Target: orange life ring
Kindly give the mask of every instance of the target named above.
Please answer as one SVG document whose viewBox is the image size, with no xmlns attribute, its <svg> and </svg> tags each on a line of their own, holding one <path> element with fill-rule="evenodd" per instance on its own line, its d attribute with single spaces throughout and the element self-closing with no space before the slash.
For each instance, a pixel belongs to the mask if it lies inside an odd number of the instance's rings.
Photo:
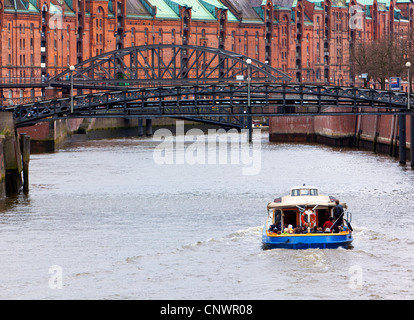
<svg viewBox="0 0 414 320">
<path fill-rule="evenodd" d="M 301 221 L 303 226 L 308 226 L 309 223 L 310 225 L 310 227 L 314 227 L 316 224 L 316 216 L 314 212 L 308 209 L 309 210 L 304 211 L 302 215 L 301 216 Z M 311 221 L 306 222 L 305 220 L 305 216 L 309 216 L 309 220 Z M 310 211 L 311 213 L 308 212 Z"/>
</svg>

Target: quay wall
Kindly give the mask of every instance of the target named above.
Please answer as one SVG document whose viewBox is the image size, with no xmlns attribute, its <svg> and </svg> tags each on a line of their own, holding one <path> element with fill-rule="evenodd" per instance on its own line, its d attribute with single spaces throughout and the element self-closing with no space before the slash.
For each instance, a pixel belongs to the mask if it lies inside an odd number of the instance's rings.
<svg viewBox="0 0 414 320">
<path fill-rule="evenodd" d="M 31 138 L 31 152 L 34 153 L 49 152 L 53 152 L 64 142 L 66 137 L 71 133 L 77 130 L 83 119 L 67 119 L 65 120 L 58 120 L 52 121 L 40 122 L 32 126 L 25 127 L 17 129 L 19 134 L 28 134 Z"/>
<path fill-rule="evenodd" d="M 273 117 L 269 119 L 269 140 L 275 142 L 303 142 L 320 143 L 338 147 L 354 147 L 365 150 L 369 150 L 394 156 L 398 156 L 398 138 L 399 131 L 398 116 L 388 115 L 347 115 L 345 116 L 325 116 L 303 117 L 296 116 L 284 117 Z M 410 132 L 410 117 L 406 115 L 406 148 L 411 149 Z M 407 159 L 410 160 L 410 152 L 407 152 Z"/>
<path fill-rule="evenodd" d="M 96 119 L 87 118 L 83 119 L 66 119 L 44 122 L 40 122 L 35 125 L 17 129 L 19 134 L 25 133 L 31 137 L 31 153 L 35 153 L 54 152 L 66 142 L 68 138 L 74 134 L 85 134 L 90 132 L 94 132 L 90 134 L 99 137 L 116 137 L 119 131 L 125 131 L 129 128 L 134 128 L 135 131 L 138 132 L 136 121 L 120 118 L 102 119 L 104 118 Z"/>
<path fill-rule="evenodd" d="M 71 140 L 71 137 L 75 136 L 79 138 L 84 135 L 84 138 L 90 139 L 113 138 L 133 136 L 139 136 L 138 119 L 112 118 L 87 118 L 83 119 L 66 119 L 44 122 L 40 122 L 35 125 L 17 129 L 19 134 L 26 134 L 31 137 L 30 149 L 31 153 L 35 153 L 54 152 L 67 142 Z M 169 118 L 157 118 L 152 120 L 151 125 L 151 131 L 155 131 L 157 127 L 174 126 L 177 120 Z M 146 122 L 144 118 L 142 122 L 143 129 L 141 133 L 146 134 Z M 185 123 L 193 123 L 187 121 Z"/>
</svg>

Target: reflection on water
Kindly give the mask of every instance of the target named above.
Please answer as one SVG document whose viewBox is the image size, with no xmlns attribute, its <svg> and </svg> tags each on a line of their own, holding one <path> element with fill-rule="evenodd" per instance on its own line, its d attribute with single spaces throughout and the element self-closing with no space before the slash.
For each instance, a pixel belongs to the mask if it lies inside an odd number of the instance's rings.
<svg viewBox="0 0 414 320">
<path fill-rule="evenodd" d="M 54 154 L 32 155 L 30 165 L 30 193 L 3 201 L 0 214 L 0 299 L 44 298 L 57 299 L 270 299 L 288 298 L 389 299 L 414 297 L 414 277 L 413 226 L 410 212 L 414 212 L 412 197 L 414 189 L 414 174 L 392 159 L 367 152 L 310 145 L 269 143 L 263 134 L 261 148 L 261 172 L 256 176 L 242 176 L 240 165 L 225 164 L 221 165 L 158 165 L 154 163 L 153 152 L 157 144 L 150 139 L 121 139 L 78 142 Z M 334 196 L 347 203 L 353 215 L 354 240 L 352 249 L 318 250 L 261 250 L 261 231 L 267 215 L 266 204 L 277 196 L 284 195 L 292 185 L 318 185 L 323 192 Z M 55 274 L 49 272 L 51 266 L 60 266 L 62 270 L 62 289 L 50 289 L 49 281 Z"/>
</svg>

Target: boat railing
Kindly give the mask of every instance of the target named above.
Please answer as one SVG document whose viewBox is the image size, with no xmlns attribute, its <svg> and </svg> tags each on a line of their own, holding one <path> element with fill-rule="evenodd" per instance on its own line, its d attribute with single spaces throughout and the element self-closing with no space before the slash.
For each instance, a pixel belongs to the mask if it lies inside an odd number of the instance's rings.
<svg viewBox="0 0 414 320">
<path fill-rule="evenodd" d="M 268 209 L 268 217 L 266 221 L 266 230 L 269 230 L 270 225 L 274 224 L 273 223 L 274 209 L 270 209 L 269 211 Z"/>
<path fill-rule="evenodd" d="M 350 223 L 352 222 L 352 213 L 350 211 L 346 210 L 346 214 L 347 216 L 346 220 Z"/>
</svg>

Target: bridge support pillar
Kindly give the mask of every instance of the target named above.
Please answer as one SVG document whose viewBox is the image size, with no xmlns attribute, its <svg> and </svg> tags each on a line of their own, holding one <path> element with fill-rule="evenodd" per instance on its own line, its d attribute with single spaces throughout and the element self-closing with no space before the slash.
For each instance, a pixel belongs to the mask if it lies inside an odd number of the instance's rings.
<svg viewBox="0 0 414 320">
<path fill-rule="evenodd" d="M 65 87 L 61 89 L 62 97 L 63 98 L 69 98 L 70 96 L 70 88 L 67 88 Z"/>
<path fill-rule="evenodd" d="M 153 132 L 152 131 L 152 119 L 146 119 L 146 135 L 148 136 L 152 136 Z"/>
<path fill-rule="evenodd" d="M 248 116 L 247 119 L 248 136 L 248 141 L 251 142 L 252 142 L 252 129 L 253 131 L 252 124 L 252 117 L 250 116 Z"/>
<path fill-rule="evenodd" d="M 59 90 L 57 88 L 51 87 L 47 87 L 45 90 L 45 95 L 46 97 L 50 97 L 50 99 L 58 98 L 58 96 Z"/>
<path fill-rule="evenodd" d="M 406 163 L 406 119 L 405 115 L 399 115 L 399 161 L 402 165 Z"/>
<path fill-rule="evenodd" d="M 143 120 L 144 119 L 140 118 L 138 120 L 138 136 L 143 136 Z"/>
</svg>

